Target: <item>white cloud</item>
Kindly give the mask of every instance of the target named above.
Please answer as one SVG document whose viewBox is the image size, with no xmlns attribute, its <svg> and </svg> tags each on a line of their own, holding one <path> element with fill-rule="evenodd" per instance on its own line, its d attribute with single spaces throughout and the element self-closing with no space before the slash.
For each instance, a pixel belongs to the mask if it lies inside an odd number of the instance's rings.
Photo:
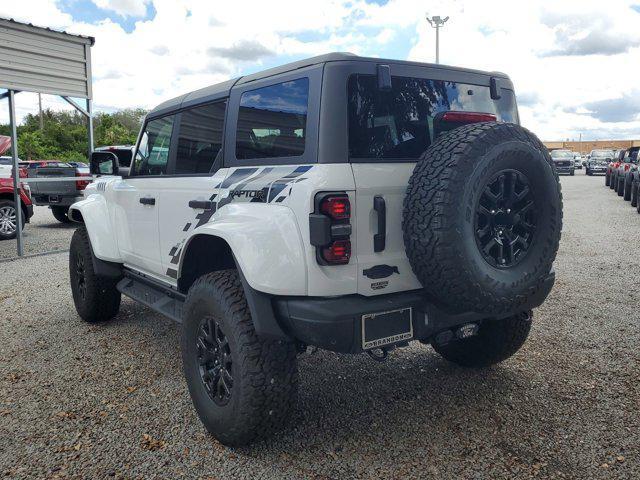
<svg viewBox="0 0 640 480">
<path fill-rule="evenodd" d="M 93 0 L 95 4 L 136 22 L 130 33 L 108 18 L 92 24 L 76 20 L 83 17 L 80 11 L 71 16 L 54 0 L 26 0 L 0 3 L 0 16 L 96 37 L 96 45 L 92 48 L 95 108 L 111 109 L 140 106 L 149 108 L 166 99 L 194 89 L 291 59 L 334 51 L 345 51 L 372 56 L 386 56 L 429 62 L 434 58 L 434 31 L 425 21 L 425 14 L 452 17 L 441 31 L 441 62 L 452 65 L 508 72 L 520 97 L 521 122 L 546 139 L 573 138 L 582 132 L 640 136 L 640 121 L 629 107 L 629 99 L 638 93 L 634 65 L 640 65 L 640 13 L 629 8 L 632 0 L 565 0 L 561 2 L 496 0 L 477 1 L 469 0 L 390 0 L 382 6 L 362 0 L 331 0 L 320 2 L 301 2 L 297 0 L 236 0 L 232 2 L 193 0 Z M 145 19 L 150 2 L 156 12 L 153 18 Z M 615 116 L 615 110 L 624 107 L 623 116 Z"/>
<path fill-rule="evenodd" d="M 95 5 L 103 9 L 113 11 L 123 17 L 142 17 L 146 16 L 147 6 L 150 0 L 92 0 Z"/>
</svg>

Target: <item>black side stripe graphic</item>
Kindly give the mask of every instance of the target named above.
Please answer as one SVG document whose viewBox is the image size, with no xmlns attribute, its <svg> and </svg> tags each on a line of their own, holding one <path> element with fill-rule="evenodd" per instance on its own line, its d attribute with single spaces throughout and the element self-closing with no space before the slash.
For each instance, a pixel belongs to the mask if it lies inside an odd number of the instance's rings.
<svg viewBox="0 0 640 480">
<path fill-rule="evenodd" d="M 258 168 L 240 168 L 236 170 L 220 184 L 219 188 L 227 188 L 233 184 L 241 181 L 258 171 Z"/>
</svg>

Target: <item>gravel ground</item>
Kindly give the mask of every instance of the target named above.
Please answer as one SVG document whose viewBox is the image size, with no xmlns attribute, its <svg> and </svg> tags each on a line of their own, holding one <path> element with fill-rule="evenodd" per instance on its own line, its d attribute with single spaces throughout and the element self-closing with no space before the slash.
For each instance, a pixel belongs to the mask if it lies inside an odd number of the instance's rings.
<svg viewBox="0 0 640 480">
<path fill-rule="evenodd" d="M 26 224 L 23 232 L 24 248 L 25 255 L 38 254 L 53 251 L 68 251 L 70 239 L 77 224 L 72 223 L 62 224 L 56 220 L 48 207 L 44 206 L 34 206 L 34 214 L 28 224 Z M 16 249 L 16 240 L 0 241 L 0 259 L 12 258 L 17 256 Z"/>
<path fill-rule="evenodd" d="M 604 186 L 603 177 L 586 177 L 579 171 L 575 177 L 563 177 L 566 221 L 557 266 L 558 281 L 548 301 L 537 311 L 530 340 L 515 357 L 492 369 L 474 372 L 448 364 L 427 347 L 417 344 L 393 353 L 386 363 L 377 363 L 364 356 L 342 356 L 325 352 L 300 357 L 300 402 L 291 427 L 271 440 L 242 449 L 228 450 L 206 434 L 192 408 L 181 372 L 178 326 L 131 301 L 124 301 L 120 316 L 108 324 L 96 326 L 81 323 L 74 310 L 68 285 L 65 253 L 1 263 L 0 308 L 0 473 L 12 478 L 101 477 L 134 478 L 468 478 L 640 478 L 640 332 L 637 313 L 638 297 L 634 272 L 638 270 L 637 244 L 640 216 Z"/>
</svg>

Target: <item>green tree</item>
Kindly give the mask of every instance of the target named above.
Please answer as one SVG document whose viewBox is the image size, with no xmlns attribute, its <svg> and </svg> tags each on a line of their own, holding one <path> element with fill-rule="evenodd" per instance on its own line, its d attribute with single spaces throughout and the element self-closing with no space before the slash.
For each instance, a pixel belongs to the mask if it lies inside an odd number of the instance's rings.
<svg viewBox="0 0 640 480">
<path fill-rule="evenodd" d="M 19 156 L 23 159 L 38 160 L 87 161 L 88 144 L 87 135 L 87 119 L 77 111 L 57 111 L 46 108 L 43 112 L 43 130 L 39 126 L 39 115 L 27 114 L 21 124 L 17 126 Z M 126 109 L 109 113 L 101 112 L 94 115 L 94 143 L 96 147 L 108 145 L 123 145 L 135 143 L 142 122 L 147 111 L 143 109 Z M 10 128 L 8 124 L 0 124 L 0 135 L 10 135 Z"/>
</svg>

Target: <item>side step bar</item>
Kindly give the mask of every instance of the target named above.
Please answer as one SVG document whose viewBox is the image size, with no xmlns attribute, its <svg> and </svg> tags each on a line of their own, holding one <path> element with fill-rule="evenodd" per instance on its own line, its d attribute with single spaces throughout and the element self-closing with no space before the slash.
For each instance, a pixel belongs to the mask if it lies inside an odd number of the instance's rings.
<svg viewBox="0 0 640 480">
<path fill-rule="evenodd" d="M 128 270 L 124 270 L 124 278 L 119 281 L 116 288 L 123 294 L 141 303 L 179 323 L 182 323 L 182 316 L 183 306 L 186 296 L 172 288 L 167 286 L 156 280 L 143 275 Z"/>
</svg>

